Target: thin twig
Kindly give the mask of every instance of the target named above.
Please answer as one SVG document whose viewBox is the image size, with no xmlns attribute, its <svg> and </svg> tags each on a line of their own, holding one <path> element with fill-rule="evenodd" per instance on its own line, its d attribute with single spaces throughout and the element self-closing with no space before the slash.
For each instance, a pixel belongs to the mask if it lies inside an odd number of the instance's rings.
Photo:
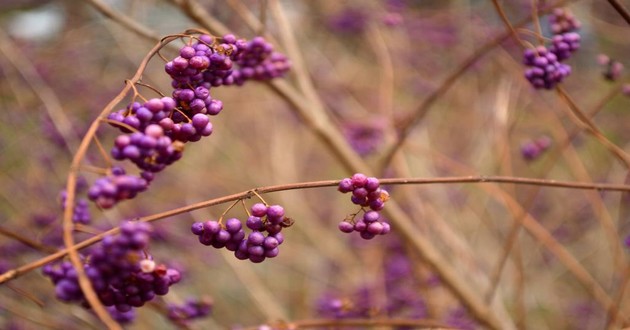
<svg viewBox="0 0 630 330">
<path fill-rule="evenodd" d="M 279 322 L 271 323 L 274 328 L 283 329 L 331 328 L 333 329 L 351 327 L 391 327 L 395 328 L 400 327 L 412 327 L 415 329 L 456 329 L 437 320 L 427 319 L 393 319 L 327 319 L 305 320 L 286 322 Z M 246 327 L 242 330 L 254 330 L 261 329 L 261 326 Z"/>
<path fill-rule="evenodd" d="M 557 86 L 556 90 L 561 97 L 566 103 L 571 112 L 584 126 L 586 130 L 590 133 L 624 165 L 628 169 L 630 169 L 630 156 L 622 149 L 612 142 L 605 136 L 588 116 L 584 114 L 568 94 L 561 86 Z M 573 120 L 574 116 L 568 116 Z"/>
<path fill-rule="evenodd" d="M 630 23 L 630 12 L 620 3 L 616 0 L 608 0 L 608 1 L 613 7 L 624 19 L 629 25 Z"/>
<path fill-rule="evenodd" d="M 37 71 L 32 63 L 28 59 L 28 57 L 22 56 L 8 35 L 0 28 L 0 51 L 16 69 L 26 82 L 36 96 L 38 97 L 51 120 L 52 123 L 64 141 L 64 145 L 70 154 L 77 149 L 75 132 L 73 130 L 72 123 L 64 111 L 60 101 L 55 92 L 45 81 Z"/>
<path fill-rule="evenodd" d="M 17 233 L 11 231 L 3 227 L 0 227 L 0 235 L 8 237 L 18 241 L 23 244 L 37 250 L 49 253 L 56 252 L 57 250 L 56 248 L 42 244 L 27 237 L 21 235 Z"/>
<path fill-rule="evenodd" d="M 101 0 L 87 0 L 91 5 L 101 13 L 107 17 L 118 23 L 127 29 L 150 41 L 160 41 L 160 36 L 156 34 L 150 29 L 132 18 L 114 9 Z"/>
</svg>

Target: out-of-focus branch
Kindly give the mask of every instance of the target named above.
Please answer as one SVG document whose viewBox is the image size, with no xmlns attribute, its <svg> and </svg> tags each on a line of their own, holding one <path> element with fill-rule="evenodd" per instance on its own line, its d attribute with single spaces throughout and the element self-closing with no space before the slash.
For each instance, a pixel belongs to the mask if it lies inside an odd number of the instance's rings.
<svg viewBox="0 0 630 330">
<path fill-rule="evenodd" d="M 629 25 L 630 23 L 630 12 L 617 0 L 608 0 L 608 1 L 613 7 L 623 18 Z"/>
<path fill-rule="evenodd" d="M 133 32 L 142 37 L 151 41 L 160 41 L 160 36 L 155 34 L 151 29 L 134 20 L 130 17 L 116 10 L 101 0 L 87 0 L 88 3 L 101 13 L 107 17 L 118 23 L 127 29 Z"/>
</svg>

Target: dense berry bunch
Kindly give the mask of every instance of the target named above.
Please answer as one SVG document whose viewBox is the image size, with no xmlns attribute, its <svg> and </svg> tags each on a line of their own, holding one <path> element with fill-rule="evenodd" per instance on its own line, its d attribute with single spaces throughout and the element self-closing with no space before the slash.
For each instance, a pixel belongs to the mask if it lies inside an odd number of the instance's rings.
<svg viewBox="0 0 630 330">
<path fill-rule="evenodd" d="M 127 133 L 132 132 L 124 126 L 116 123 L 122 123 L 138 131 L 144 131 L 146 127 L 152 124 L 157 124 L 163 119 L 171 116 L 176 106 L 175 99 L 168 97 L 156 98 L 151 99 L 144 103 L 135 102 L 129 105 L 127 108 L 116 111 L 108 115 L 108 120 L 110 120 L 110 124 L 121 129 L 123 132 Z"/>
<path fill-rule="evenodd" d="M 83 198 L 80 198 L 76 200 L 73 210 L 72 219 L 73 223 L 89 224 L 91 220 L 91 216 L 89 206 L 89 204 L 87 200 Z M 63 211 L 66 206 L 67 193 L 64 189 L 60 194 L 60 203 Z"/>
<path fill-rule="evenodd" d="M 255 263 L 259 263 L 263 261 L 267 258 L 272 258 L 277 256 L 279 252 L 279 246 L 284 241 L 284 237 L 281 232 L 284 227 L 288 227 L 292 224 L 292 220 L 284 216 L 284 208 L 279 205 L 275 205 L 267 206 L 261 203 L 256 203 L 251 208 L 251 213 L 246 222 L 246 227 L 252 230 L 246 237 L 241 221 L 236 218 L 230 218 L 223 224 L 217 221 L 195 222 L 191 228 L 192 233 L 198 236 L 200 243 L 218 248 L 225 248 L 234 252 L 236 257 L 241 260 L 249 260 Z"/>
<path fill-rule="evenodd" d="M 111 151 L 112 157 L 117 160 L 130 159 L 139 169 L 151 172 L 158 172 L 182 157 L 183 145 L 180 141 L 173 142 L 169 137 L 164 135 L 164 129 L 160 126 L 156 124 L 151 124 L 146 127 L 143 132 L 138 132 L 118 136 L 115 140 L 114 146 Z"/>
<path fill-rule="evenodd" d="M 151 228 L 147 223 L 127 222 L 121 226 L 121 235 L 114 237 L 108 236 L 103 239 L 102 244 L 93 249 L 86 259 L 85 272 L 100 300 L 106 307 L 114 306 L 118 312 L 125 313 L 130 311 L 134 307 L 140 307 L 158 295 L 164 295 L 168 292 L 171 285 L 180 281 L 180 273 L 176 270 L 167 268 L 163 265 L 157 265 L 144 251 L 148 245 Z M 48 264 L 43 269 L 44 275 L 48 276 L 53 281 L 57 298 L 63 301 L 87 303 L 79 286 L 76 271 L 69 262 L 64 262 L 59 265 Z"/>
<path fill-rule="evenodd" d="M 222 38 L 217 38 L 207 35 L 201 35 L 196 42 L 181 48 L 178 57 L 166 63 L 165 70 L 173 79 L 172 86 L 176 88 L 186 88 L 202 86 L 208 89 L 212 86 L 218 86 L 224 83 L 214 84 L 213 78 L 218 77 L 227 79 L 231 73 L 233 62 L 232 60 L 234 55 L 238 50 L 237 41 L 233 35 L 227 35 Z M 178 103 L 185 108 L 189 101 L 179 99 L 182 103 Z"/>
<path fill-rule="evenodd" d="M 351 202 L 362 207 L 363 215 L 359 220 L 354 220 L 357 214 L 353 214 L 338 225 L 341 232 L 350 233 L 354 231 L 359 232 L 362 238 L 366 239 L 370 239 L 378 235 L 382 235 L 387 234 L 390 230 L 390 225 L 383 220 L 379 211 L 383 209 L 385 203 L 389 198 L 388 192 L 380 187 L 380 183 L 378 179 L 373 177 L 368 177 L 360 173 L 356 173 L 350 178 L 345 178 L 339 182 L 338 190 L 343 193 L 352 193 Z M 370 208 L 369 212 L 364 210 L 365 207 Z"/>
<path fill-rule="evenodd" d="M 525 76 L 533 86 L 538 89 L 543 88 L 548 89 L 552 89 L 556 84 L 560 82 L 571 73 L 571 66 L 559 62 L 557 56 L 553 53 L 549 51 L 544 46 L 540 46 L 535 49 L 526 49 L 524 52 L 524 64 L 529 67 L 525 72 Z"/>
<path fill-rule="evenodd" d="M 107 310 L 110 314 L 114 320 L 121 324 L 127 324 L 131 323 L 135 320 L 136 316 L 136 312 L 132 309 L 126 312 L 121 312 L 117 310 L 115 306 L 113 306 L 106 307 Z"/>
<path fill-rule="evenodd" d="M 604 68 L 603 75 L 606 80 L 612 81 L 616 81 L 623 73 L 624 65 L 620 62 L 616 60 L 610 58 L 604 54 L 600 54 L 597 58 L 598 63 Z"/>
<path fill-rule="evenodd" d="M 283 55 L 273 51 L 273 47 L 260 37 L 255 38 L 249 42 L 229 34 L 219 38 L 203 34 L 180 49 L 178 56 L 165 64 L 165 71 L 172 79 L 172 97 L 153 98 L 143 103 L 135 102 L 125 108 L 107 115 L 110 124 L 119 128 L 124 134 L 117 137 L 110 153 L 115 160 L 130 160 L 142 171 L 141 178 L 129 176 L 112 175 L 97 180 L 90 190 L 90 198 L 103 208 L 109 208 L 122 199 L 132 198 L 140 191 L 146 189 L 147 182 L 153 179 L 153 173 L 158 172 L 182 157 L 184 143 L 197 141 L 213 133 L 213 126 L 209 116 L 220 114 L 224 103 L 211 97 L 210 88 L 223 85 L 242 84 L 248 79 L 263 80 L 275 78 L 284 74 L 290 67 L 288 59 Z"/>
<path fill-rule="evenodd" d="M 571 67 L 561 62 L 569 58 L 580 46 L 580 35 L 575 32 L 581 26 L 578 20 L 572 15 L 568 9 L 558 8 L 553 11 L 549 19 L 552 35 L 553 33 L 552 42 L 548 49 L 543 46 L 539 46 L 534 49 L 526 49 L 524 52 L 524 64 L 528 67 L 525 72 L 525 76 L 535 89 L 539 89 L 543 88 L 548 89 L 552 89 L 566 77 L 571 73 Z"/>
<path fill-rule="evenodd" d="M 374 177 L 368 177 L 360 173 L 356 173 L 350 178 L 346 178 L 340 181 L 338 188 L 340 192 L 345 193 L 352 192 L 351 200 L 354 204 L 369 208 L 375 211 L 379 211 L 383 209 L 385 203 L 389 198 L 388 192 L 380 187 L 380 183 L 378 179 Z"/>
<path fill-rule="evenodd" d="M 537 158 L 548 149 L 551 145 L 552 141 L 548 136 L 542 136 L 542 137 L 532 140 L 526 142 L 521 145 L 521 153 L 524 159 L 529 161 Z"/>
<path fill-rule="evenodd" d="M 190 230 L 194 233 L 192 234 L 198 235 L 199 242 L 204 245 L 210 246 L 219 249 L 224 247 L 231 251 L 236 251 L 240 243 L 245 237 L 245 233 L 242 227 L 241 221 L 235 218 L 231 218 L 226 221 L 225 226 L 218 222 L 210 220 L 202 223 L 198 222 L 194 223 Z"/>
<path fill-rule="evenodd" d="M 111 169 L 111 174 L 97 179 L 88 191 L 88 198 L 96 203 L 99 207 L 107 209 L 113 206 L 121 200 L 134 198 L 138 193 L 147 189 L 149 182 L 152 177 L 150 174 L 142 173 L 142 177 L 130 175 L 127 175 L 123 167 L 115 166 Z"/>
<path fill-rule="evenodd" d="M 167 317 L 171 320 L 178 323 L 185 323 L 188 321 L 200 318 L 207 316 L 211 313 L 212 309 L 212 302 L 208 299 L 188 299 L 182 304 L 168 304 L 167 309 Z"/>
<path fill-rule="evenodd" d="M 273 50 L 273 46 L 261 37 L 256 37 L 249 41 L 241 44 L 240 43 L 238 52 L 235 55 L 235 63 L 239 66 L 231 73 L 235 83 L 239 85 L 250 79 L 255 80 L 267 80 L 283 76 L 290 68 L 291 64 L 287 57 L 283 54 Z"/>
<path fill-rule="evenodd" d="M 377 150 L 384 141 L 385 125 L 383 120 L 373 121 L 374 122 L 359 123 L 355 121 L 350 121 L 343 124 L 343 133 L 353 149 L 361 156 L 365 156 L 370 154 Z"/>
<path fill-rule="evenodd" d="M 551 32 L 554 34 L 561 34 L 578 30 L 581 26 L 581 24 L 568 8 L 556 8 L 549 17 L 549 21 Z"/>
<path fill-rule="evenodd" d="M 580 46 L 580 41 L 581 39 L 579 34 L 574 32 L 569 32 L 567 33 L 554 35 L 552 39 L 552 44 L 549 49 L 550 52 L 556 55 L 558 61 L 562 61 L 568 59 L 572 53 L 578 50 Z"/>
</svg>

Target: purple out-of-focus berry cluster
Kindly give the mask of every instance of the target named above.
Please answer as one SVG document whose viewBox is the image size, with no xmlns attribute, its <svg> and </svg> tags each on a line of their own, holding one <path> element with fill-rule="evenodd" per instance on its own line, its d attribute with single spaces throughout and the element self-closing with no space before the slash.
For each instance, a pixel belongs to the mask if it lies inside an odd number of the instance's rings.
<svg viewBox="0 0 630 330">
<path fill-rule="evenodd" d="M 352 193 L 351 199 L 352 203 L 360 206 L 363 213 L 362 217 L 357 220 L 355 218 L 358 213 L 352 215 L 340 223 L 338 227 L 340 231 L 346 233 L 359 232 L 361 237 L 365 239 L 371 239 L 378 235 L 384 235 L 390 232 L 390 227 L 389 223 L 385 221 L 380 213 L 389 197 L 389 193 L 380 187 L 380 183 L 378 179 L 374 177 L 368 177 L 361 173 L 356 173 L 352 177 L 341 180 L 338 186 L 338 190 L 343 193 Z"/>
<path fill-rule="evenodd" d="M 72 219 L 73 223 L 88 224 L 91 222 L 91 215 L 88 200 L 84 198 L 78 198 L 75 202 L 72 215 Z M 66 202 L 67 197 L 67 193 L 64 189 L 60 193 L 60 201 L 61 209 L 65 211 L 67 200 Z"/>
<path fill-rule="evenodd" d="M 342 129 L 344 136 L 354 150 L 361 156 L 366 156 L 376 151 L 384 141 L 385 131 L 384 120 L 376 120 L 378 121 L 366 122 L 349 121 L 343 124 Z"/>
<path fill-rule="evenodd" d="M 180 281 L 181 276 L 178 271 L 155 263 L 150 255 L 145 253 L 150 239 L 151 226 L 147 223 L 135 222 L 127 222 L 120 226 L 121 234 L 117 236 L 106 236 L 101 243 L 91 250 L 85 257 L 85 272 L 100 301 L 104 306 L 113 307 L 120 313 L 127 313 L 135 307 L 140 307 L 158 295 L 164 295 L 168 293 L 170 286 Z M 55 285 L 56 298 L 66 302 L 78 302 L 87 306 L 87 302 L 79 285 L 77 272 L 69 261 L 65 261 L 58 264 L 48 264 L 42 268 L 44 275 L 50 278 Z"/>
<path fill-rule="evenodd" d="M 241 221 L 236 218 L 230 218 L 223 224 L 217 221 L 195 222 L 191 227 L 192 233 L 198 236 L 199 242 L 204 245 L 211 246 L 218 249 L 224 248 L 234 252 L 236 258 L 240 260 L 249 260 L 257 264 L 268 258 L 275 258 L 279 253 L 279 246 L 284 242 L 284 237 L 281 231 L 292 224 L 292 219 L 285 217 L 284 207 L 277 205 L 268 206 L 262 203 L 252 205 L 250 215 L 245 223 L 246 227 L 252 231 L 246 234 Z"/>
<path fill-rule="evenodd" d="M 212 311 L 212 301 L 207 298 L 198 299 L 190 298 L 181 304 L 174 304 L 172 303 L 167 305 L 167 317 L 172 321 L 178 324 L 185 324 L 190 321 L 208 316 Z"/>
<path fill-rule="evenodd" d="M 611 58 L 605 54 L 599 54 L 597 57 L 598 64 L 602 66 L 603 70 L 602 74 L 605 79 L 609 81 L 617 81 L 621 76 L 623 72 L 624 66 L 621 62 Z"/>
<path fill-rule="evenodd" d="M 575 31 L 579 29 L 580 25 L 576 18 L 566 9 L 558 8 L 552 12 L 549 18 L 550 25 L 553 35 L 551 39 L 551 45 L 548 47 L 541 45 L 533 49 L 526 49 L 523 54 L 523 63 L 528 67 L 525 71 L 525 76 L 534 88 L 539 89 L 551 89 L 571 74 L 571 66 L 562 62 L 570 58 L 572 54 L 579 49 L 581 36 Z"/>
<path fill-rule="evenodd" d="M 547 150 L 551 147 L 552 141 L 548 136 L 542 136 L 532 140 L 525 141 L 527 142 L 522 143 L 521 148 L 521 154 L 524 159 L 528 161 L 531 161 L 536 159 L 540 156 Z"/>
<path fill-rule="evenodd" d="M 88 197 L 102 208 L 109 208 L 122 200 L 132 198 L 139 192 L 146 189 L 156 173 L 161 171 L 182 157 L 185 143 L 198 141 L 213 134 L 213 126 L 209 117 L 217 115 L 223 110 L 223 102 L 211 96 L 211 88 L 226 85 L 242 85 L 249 80 L 263 81 L 283 76 L 290 68 L 291 64 L 286 56 L 274 50 L 272 45 L 260 36 L 247 41 L 229 34 L 219 39 L 208 35 L 200 35 L 192 42 L 180 48 L 178 56 L 165 64 L 165 70 L 172 80 L 171 85 L 173 89 L 170 97 L 152 98 L 143 103 L 133 102 L 126 107 L 111 113 L 107 118 L 110 124 L 120 129 L 124 133 L 117 137 L 111 150 L 112 158 L 119 161 L 130 160 L 141 172 L 139 176 L 115 173 L 113 168 L 108 175 L 96 181 L 90 189 Z"/>
</svg>

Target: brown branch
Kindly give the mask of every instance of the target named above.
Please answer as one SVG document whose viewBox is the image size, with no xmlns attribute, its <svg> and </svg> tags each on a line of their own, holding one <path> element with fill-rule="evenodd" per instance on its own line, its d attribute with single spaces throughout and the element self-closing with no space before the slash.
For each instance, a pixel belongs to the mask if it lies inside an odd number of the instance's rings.
<svg viewBox="0 0 630 330">
<path fill-rule="evenodd" d="M 613 7 L 623 18 L 629 25 L 630 23 L 630 12 L 620 3 L 616 0 L 608 0 L 608 1 Z"/>
<path fill-rule="evenodd" d="M 109 103 L 92 123 L 81 142 L 73 158 L 69 172 L 66 186 L 67 196 L 66 205 L 74 205 L 75 193 L 77 176 L 83 160 L 101 122 L 113 109 L 118 103 L 122 101 L 133 88 L 133 84 L 140 80 L 145 69 L 150 59 L 162 48 L 170 42 L 177 39 L 177 36 L 170 36 L 163 39 L 154 46 L 144 58 L 140 64 L 135 74 L 126 84 L 122 91 L 113 99 Z M 86 299 L 94 311 L 107 327 L 111 329 L 122 329 L 118 323 L 114 320 L 101 303 L 93 288 L 89 279 L 86 275 L 81 261 L 79 257 L 74 238 L 72 234 L 74 228 L 72 220 L 73 208 L 68 207 L 64 209 L 63 226 L 63 239 L 69 258 L 77 272 L 78 280 L 79 284 Z"/>
<path fill-rule="evenodd" d="M 275 322 L 269 324 L 275 329 L 296 329 L 319 328 L 333 328 L 358 327 L 412 327 L 415 329 L 456 329 L 453 327 L 445 324 L 439 321 L 430 319 L 403 319 L 393 318 L 391 319 L 327 319 L 305 320 L 286 322 Z M 254 330 L 261 329 L 261 325 L 245 328 L 242 330 Z"/>
<path fill-rule="evenodd" d="M 5 236 L 16 240 L 25 245 L 37 250 L 49 253 L 52 253 L 57 251 L 55 247 L 45 245 L 26 237 L 2 227 L 0 227 L 0 234 Z"/>
<path fill-rule="evenodd" d="M 590 133 L 624 165 L 628 169 L 630 169 L 630 156 L 622 149 L 612 142 L 603 134 L 589 117 L 584 114 L 568 94 L 561 86 L 557 86 L 556 90 L 561 98 L 567 104 L 573 116 L 568 116 L 575 121 L 574 117 L 579 119 L 578 125 L 582 124 L 586 130 Z"/>
<path fill-rule="evenodd" d="M 141 24 L 137 21 L 130 17 L 114 9 L 101 0 L 87 0 L 94 8 L 107 17 L 118 23 L 127 29 L 148 40 L 153 41 L 160 41 L 160 36 L 156 34 L 149 28 Z"/>
<path fill-rule="evenodd" d="M 430 178 L 384 178 L 379 181 L 384 185 L 409 184 L 452 184 L 475 183 L 509 183 L 561 188 L 620 191 L 630 191 L 630 185 L 608 184 L 596 184 L 527 178 L 490 176 L 460 176 L 456 177 Z M 320 188 L 337 186 L 341 180 L 327 180 L 260 187 L 234 194 L 208 200 L 148 216 L 140 218 L 137 221 L 151 222 L 171 217 L 177 215 L 212 206 L 244 199 L 248 199 L 254 196 L 254 192 L 261 194 L 292 190 Z M 50 255 L 0 275 L 0 284 L 16 278 L 46 264 L 62 258 L 68 254 L 69 249 L 65 248 Z M 119 234 L 119 228 L 117 227 L 80 242 L 73 246 L 77 251 L 101 241 L 104 236 Z"/>
</svg>

